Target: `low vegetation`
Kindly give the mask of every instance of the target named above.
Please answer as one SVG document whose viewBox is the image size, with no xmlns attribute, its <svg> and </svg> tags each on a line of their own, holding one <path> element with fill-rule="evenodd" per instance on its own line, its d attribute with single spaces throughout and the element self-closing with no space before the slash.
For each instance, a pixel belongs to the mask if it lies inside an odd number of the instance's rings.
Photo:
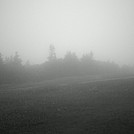
<svg viewBox="0 0 134 134">
<path fill-rule="evenodd" d="M 134 125 L 134 107 L 133 109 L 134 101 L 134 78 L 128 79 L 123 79 L 109 80 L 89 82 L 84 83 L 79 81 L 80 82 L 72 82 L 65 84 L 66 80 L 60 82 L 60 80 L 55 82 L 51 81 L 47 83 L 42 83 L 30 85 L 12 86 L 12 90 L 8 85 L 5 90 L 1 85 L 0 104 L 0 133 L 11 134 L 11 133 L 16 134 L 90 134 L 132 134 Z"/>
</svg>

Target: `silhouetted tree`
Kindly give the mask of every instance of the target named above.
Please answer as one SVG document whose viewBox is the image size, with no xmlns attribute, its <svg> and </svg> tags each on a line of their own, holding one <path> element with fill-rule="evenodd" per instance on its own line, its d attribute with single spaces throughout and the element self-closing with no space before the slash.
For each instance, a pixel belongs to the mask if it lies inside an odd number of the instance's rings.
<svg viewBox="0 0 134 134">
<path fill-rule="evenodd" d="M 107 78 L 113 76 L 111 77 L 129 76 L 133 74 L 134 74 L 134 69 L 129 67 L 130 66 L 125 66 L 121 68 L 116 64 L 114 62 L 104 61 L 95 60 L 92 52 L 85 54 L 79 59 L 76 54 L 71 52 L 67 52 L 64 57 L 65 58 L 60 58 L 60 59 L 56 57 L 55 47 L 52 45 L 49 46 L 49 51 L 48 62 L 47 60 L 44 64 L 38 65 L 30 65 L 27 61 L 25 65 L 22 65 L 22 61 L 18 53 L 17 52 L 13 55 L 15 56 L 6 57 L 4 60 L 2 55 L 0 52 L 0 84 L 7 83 L 14 83 L 25 82 L 46 80 L 51 79 L 72 76 L 84 76 L 88 75 L 90 77 L 98 76 L 103 77 L 103 76 Z"/>
<path fill-rule="evenodd" d="M 18 52 L 15 52 L 15 54 L 13 58 L 13 61 L 15 65 L 21 65 L 22 61 L 20 57 L 19 56 Z"/>
<path fill-rule="evenodd" d="M 91 51 L 90 53 L 86 54 L 83 55 L 81 59 L 81 72 L 83 72 L 85 74 L 95 74 L 97 70 L 97 66 L 95 61 L 93 57 L 93 52 Z"/>
<path fill-rule="evenodd" d="M 93 60 L 93 52 L 92 51 L 88 54 L 84 54 L 81 59 L 82 62 L 88 63 L 91 62 L 89 63 L 93 62 L 94 58 Z"/>
<path fill-rule="evenodd" d="M 28 59 L 25 64 L 25 67 L 30 67 L 30 61 Z"/>
<path fill-rule="evenodd" d="M 64 57 L 63 62 L 64 66 L 63 64 L 64 67 L 65 73 L 67 75 L 73 75 L 78 73 L 79 71 L 79 60 L 76 54 L 69 51 L 69 52 L 66 53 Z"/>
<path fill-rule="evenodd" d="M 73 64 L 79 61 L 79 60 L 75 53 L 73 53 L 69 51 L 69 52 L 66 53 L 64 57 L 64 62 L 66 62 L 70 64 Z"/>
<path fill-rule="evenodd" d="M 56 59 L 56 54 L 54 45 L 51 44 L 49 47 L 49 52 L 48 61 L 55 61 Z"/>
<path fill-rule="evenodd" d="M 4 62 L 3 59 L 1 52 L 0 54 L 0 66 L 2 66 Z"/>
</svg>

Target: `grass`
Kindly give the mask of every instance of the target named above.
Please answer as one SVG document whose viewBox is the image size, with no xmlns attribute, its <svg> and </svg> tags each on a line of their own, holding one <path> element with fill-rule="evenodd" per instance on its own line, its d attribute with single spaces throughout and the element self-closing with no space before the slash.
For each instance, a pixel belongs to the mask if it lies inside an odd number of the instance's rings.
<svg viewBox="0 0 134 134">
<path fill-rule="evenodd" d="M 120 79 L 103 81 L 89 82 L 84 83 L 82 82 L 73 82 L 66 84 L 60 84 L 59 85 L 60 81 L 56 82 L 34 84 L 22 86 L 2 86 L 0 90 L 0 133 L 3 134 L 133 134 L 134 122 L 134 79 L 132 78 L 130 79 Z"/>
</svg>

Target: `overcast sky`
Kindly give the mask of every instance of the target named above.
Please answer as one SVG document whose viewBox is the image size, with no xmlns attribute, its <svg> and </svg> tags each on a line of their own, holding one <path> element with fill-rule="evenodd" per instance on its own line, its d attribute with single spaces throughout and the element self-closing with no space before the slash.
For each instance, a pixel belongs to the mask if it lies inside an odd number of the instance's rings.
<svg viewBox="0 0 134 134">
<path fill-rule="evenodd" d="M 127 64 L 134 65 L 134 0 L 0 0 L 0 51 L 4 56 L 8 56 L 12 55 L 16 50 L 25 62 L 28 58 L 32 63 L 40 63 L 44 62 L 47 58 L 48 54 L 48 48 L 51 43 L 55 45 L 57 57 L 62 57 L 68 51 L 76 52 L 79 57 L 83 53 L 87 53 L 93 51 L 95 58 L 101 60 L 107 60 L 114 61 L 120 64 Z"/>
</svg>

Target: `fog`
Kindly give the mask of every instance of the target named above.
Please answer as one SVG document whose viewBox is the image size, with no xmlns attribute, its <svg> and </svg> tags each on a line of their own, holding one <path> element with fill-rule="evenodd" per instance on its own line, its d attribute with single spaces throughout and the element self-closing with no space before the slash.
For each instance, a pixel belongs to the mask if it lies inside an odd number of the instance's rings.
<svg viewBox="0 0 134 134">
<path fill-rule="evenodd" d="M 69 0 L 29 0 L 12 0 L 14 1 L 6 0 L 1 0 L 0 3 L 0 52 L 5 56 L 10 56 L 16 51 L 20 54 L 21 58 L 25 61 L 29 59 L 32 64 L 38 63 L 42 63 L 47 60 L 48 54 L 48 49 L 50 44 L 55 45 L 57 57 L 63 57 L 67 51 L 71 51 L 76 53 L 80 57 L 84 53 L 93 52 L 96 59 L 106 61 L 113 61 L 121 65 L 126 64 L 130 65 L 134 65 L 133 56 L 134 58 L 134 25 L 134 0 Z"/>
<path fill-rule="evenodd" d="M 134 133 L 134 59 L 134 0 L 0 0 L 0 134 L 53 134 L 127 134 Z"/>
</svg>

